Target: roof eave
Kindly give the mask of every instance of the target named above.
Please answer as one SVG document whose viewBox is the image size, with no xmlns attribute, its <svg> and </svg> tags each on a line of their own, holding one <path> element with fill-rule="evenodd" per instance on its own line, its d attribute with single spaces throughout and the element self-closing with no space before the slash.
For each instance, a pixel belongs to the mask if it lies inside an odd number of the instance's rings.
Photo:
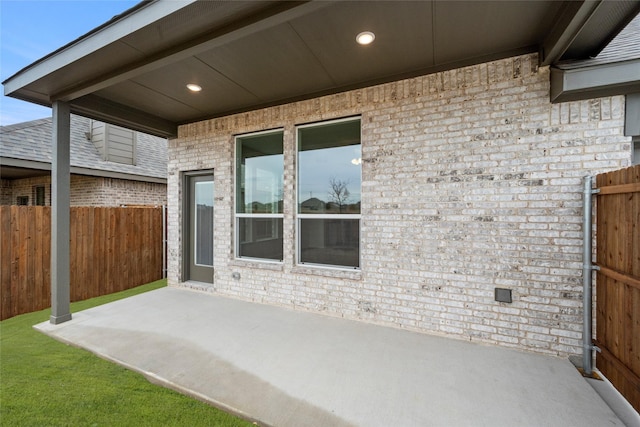
<svg viewBox="0 0 640 427">
<path fill-rule="evenodd" d="M 126 180 L 152 183 L 167 184 L 167 177 L 154 176 L 98 169 L 71 165 L 70 170 L 71 174 L 97 177 L 112 178 Z M 5 167 L 11 167 L 24 169 L 28 169 L 36 171 L 51 171 L 51 163 L 45 162 L 21 159 L 5 157 L 0 157 L 0 164 Z"/>
<path fill-rule="evenodd" d="M 601 97 L 619 95 L 636 92 L 640 92 L 640 58 L 635 60 L 570 69 L 563 69 L 556 67 L 551 67 L 551 84 L 550 97 L 552 103 L 575 101 Z"/>
<path fill-rule="evenodd" d="M 55 71 L 99 49 L 117 41 L 195 2 L 195 0 L 156 1 L 142 2 L 97 28 L 26 67 L 2 82 L 6 96 L 11 96 L 22 88 Z M 145 13 L 140 13 L 143 9 Z"/>
</svg>

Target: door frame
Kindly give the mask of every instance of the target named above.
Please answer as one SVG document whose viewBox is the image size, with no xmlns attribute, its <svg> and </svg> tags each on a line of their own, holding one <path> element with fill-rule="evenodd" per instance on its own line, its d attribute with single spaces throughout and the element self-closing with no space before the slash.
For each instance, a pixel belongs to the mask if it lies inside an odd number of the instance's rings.
<svg viewBox="0 0 640 427">
<path fill-rule="evenodd" d="M 182 194 L 181 207 L 182 211 L 181 232 L 181 247 L 182 269 L 180 277 L 181 282 L 186 282 L 193 279 L 189 278 L 191 256 L 190 255 L 190 247 L 193 243 L 191 236 L 191 211 L 190 204 L 192 201 L 190 195 L 190 185 L 191 179 L 203 176 L 211 176 L 215 186 L 214 169 L 205 169 L 201 170 L 185 171 L 181 173 L 181 186 Z M 204 283 L 213 283 L 213 274 L 212 272 L 211 282 L 201 282 Z M 215 209 L 215 201 L 214 203 L 214 211 Z M 215 231 L 215 223 L 214 228 Z M 215 253 L 214 258 L 215 261 Z"/>
</svg>

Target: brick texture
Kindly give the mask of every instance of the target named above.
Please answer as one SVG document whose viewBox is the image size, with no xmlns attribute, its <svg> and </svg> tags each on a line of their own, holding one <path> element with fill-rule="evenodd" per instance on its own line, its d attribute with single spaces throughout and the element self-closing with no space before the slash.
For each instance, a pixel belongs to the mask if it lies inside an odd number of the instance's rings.
<svg viewBox="0 0 640 427">
<path fill-rule="evenodd" d="M 10 180 L 4 180 L 0 179 L 0 205 L 8 205 L 12 204 L 12 185 Z"/>
<path fill-rule="evenodd" d="M 109 178 L 72 175 L 70 185 L 71 195 L 70 202 L 72 206 L 109 206 L 132 205 L 166 205 L 166 184 L 150 183 Z M 51 180 L 49 176 L 11 180 L 2 180 L 2 204 L 16 204 L 18 196 L 28 196 L 30 206 L 35 203 L 33 187 L 41 185 L 45 186 L 45 205 L 51 206 Z"/>
<path fill-rule="evenodd" d="M 168 193 L 169 215 L 169 283 L 262 303 L 273 304 L 425 332 L 562 356 L 581 353 L 581 263 L 582 177 L 630 165 L 631 140 L 623 136 L 624 98 L 614 97 L 552 105 L 549 101 L 549 68 L 538 68 L 536 55 L 526 55 L 181 126 L 178 138 L 170 140 Z M 362 116 L 362 171 L 361 272 L 302 267 L 295 264 L 295 125 L 353 115 Z M 233 242 L 234 134 L 284 127 L 285 190 L 284 195 L 284 263 L 276 265 L 235 259 Z M 182 283 L 181 234 L 181 172 L 213 168 L 216 186 L 214 285 Z M 513 303 L 494 302 L 495 287 L 512 289 Z"/>
</svg>

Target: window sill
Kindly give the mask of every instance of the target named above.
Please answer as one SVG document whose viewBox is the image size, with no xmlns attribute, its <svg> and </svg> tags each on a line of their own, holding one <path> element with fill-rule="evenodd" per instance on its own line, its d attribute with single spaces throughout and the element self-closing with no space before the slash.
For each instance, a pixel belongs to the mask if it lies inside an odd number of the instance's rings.
<svg viewBox="0 0 640 427">
<path fill-rule="evenodd" d="M 358 281 L 362 280 L 362 270 L 344 269 L 327 267 L 299 265 L 295 265 L 291 270 L 291 273 L 298 274 L 316 275 L 320 276 L 338 278 Z"/>
<path fill-rule="evenodd" d="M 229 262 L 229 266 L 233 267 L 252 268 L 256 268 L 275 271 L 283 271 L 283 262 L 277 261 L 270 261 L 257 259 L 243 258 L 235 258 Z"/>
</svg>

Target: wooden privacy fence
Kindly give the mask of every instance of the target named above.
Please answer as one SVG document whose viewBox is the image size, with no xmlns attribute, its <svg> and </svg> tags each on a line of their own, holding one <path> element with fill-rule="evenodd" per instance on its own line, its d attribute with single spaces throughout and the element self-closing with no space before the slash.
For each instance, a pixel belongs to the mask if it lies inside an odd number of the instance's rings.
<svg viewBox="0 0 640 427">
<path fill-rule="evenodd" d="M 596 286 L 596 344 L 601 350 L 596 357 L 596 366 L 626 398 L 636 410 L 640 411 L 640 165 L 626 169 L 596 176 L 596 186 L 600 190 L 596 198 L 597 207 L 596 258 L 598 268 Z"/>
<path fill-rule="evenodd" d="M 163 260 L 163 222 L 162 207 L 72 207 L 70 214 L 70 285 L 71 301 L 78 301 L 127 289 L 162 278 Z M 0 319 L 50 307 L 51 208 L 36 206 L 0 206 L 0 225 L 1 229 L 0 264 Z"/>
</svg>

